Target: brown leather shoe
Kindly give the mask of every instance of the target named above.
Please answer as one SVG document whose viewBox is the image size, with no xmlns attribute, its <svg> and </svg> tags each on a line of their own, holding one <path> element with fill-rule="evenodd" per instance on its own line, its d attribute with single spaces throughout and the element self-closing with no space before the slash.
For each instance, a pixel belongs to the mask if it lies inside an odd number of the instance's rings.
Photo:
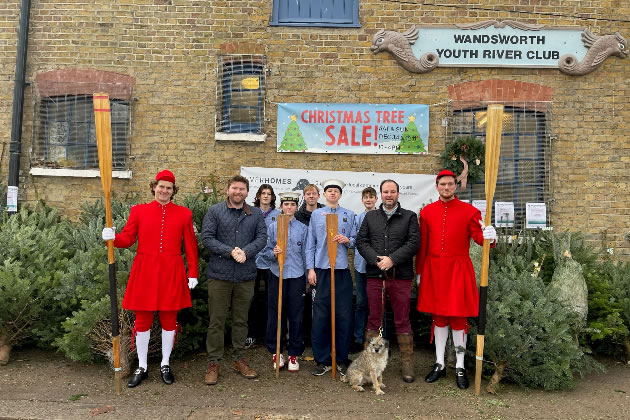
<svg viewBox="0 0 630 420">
<path fill-rule="evenodd" d="M 214 385 L 216 384 L 218 379 L 219 369 L 218 365 L 214 362 L 209 362 L 211 363 L 208 363 L 207 371 L 204 378 L 204 381 L 206 385 Z"/>
<path fill-rule="evenodd" d="M 259 375 L 250 367 L 245 359 L 240 359 L 235 361 L 233 365 L 233 370 L 238 373 L 239 373 L 244 377 L 248 379 L 254 379 Z"/>
</svg>

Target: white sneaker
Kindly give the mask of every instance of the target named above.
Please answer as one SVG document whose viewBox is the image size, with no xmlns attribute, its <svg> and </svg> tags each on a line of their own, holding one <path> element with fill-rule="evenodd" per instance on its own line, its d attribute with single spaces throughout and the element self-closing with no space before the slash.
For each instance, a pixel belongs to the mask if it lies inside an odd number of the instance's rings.
<svg viewBox="0 0 630 420">
<path fill-rule="evenodd" d="M 299 363 L 297 359 L 297 356 L 289 356 L 288 361 L 288 371 L 291 372 L 298 372 L 299 370 Z"/>
<path fill-rule="evenodd" d="M 279 367 L 282 368 L 285 366 L 285 361 L 283 355 L 284 354 L 280 354 L 280 363 Z M 276 354 L 273 354 L 273 365 L 274 371 L 276 368 Z"/>
</svg>

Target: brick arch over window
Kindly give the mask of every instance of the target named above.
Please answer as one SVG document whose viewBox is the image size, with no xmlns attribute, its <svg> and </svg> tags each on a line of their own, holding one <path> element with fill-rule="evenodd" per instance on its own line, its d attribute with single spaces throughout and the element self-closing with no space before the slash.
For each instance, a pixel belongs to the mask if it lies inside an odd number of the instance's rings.
<svg viewBox="0 0 630 420">
<path fill-rule="evenodd" d="M 551 102 L 552 98 L 552 87 L 526 82 L 511 80 L 483 80 L 479 81 L 465 82 L 448 86 L 449 97 L 453 101 L 455 109 L 468 108 L 483 105 L 490 103 L 508 103 L 518 107 L 527 108 L 536 108 L 535 103 L 546 102 Z"/>
<path fill-rule="evenodd" d="M 111 98 L 123 100 L 129 100 L 136 81 L 134 77 L 112 72 L 89 69 L 63 69 L 53 71 L 36 73 L 35 80 L 38 92 L 41 97 L 50 97 L 62 95 L 90 95 L 96 92 L 108 92 Z"/>
</svg>

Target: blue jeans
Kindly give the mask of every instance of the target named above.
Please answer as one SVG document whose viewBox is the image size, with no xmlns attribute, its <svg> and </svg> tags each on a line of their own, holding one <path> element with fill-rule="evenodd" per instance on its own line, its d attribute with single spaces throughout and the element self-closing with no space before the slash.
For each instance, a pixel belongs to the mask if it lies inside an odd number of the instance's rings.
<svg viewBox="0 0 630 420">
<path fill-rule="evenodd" d="M 330 269 L 319 269 L 315 268 L 317 279 L 317 290 L 313 304 L 312 335 L 312 348 L 315 361 L 329 366 L 332 364 L 331 351 L 331 316 Z M 351 275 L 349 269 L 335 269 L 335 335 L 336 363 L 347 363 L 352 332 L 352 307 L 353 287 Z"/>
<path fill-rule="evenodd" d="M 356 298 L 354 314 L 354 341 L 362 344 L 364 340 L 364 334 L 367 320 L 368 308 L 368 300 L 366 287 L 367 283 L 367 278 L 365 273 L 361 273 L 355 270 L 355 280 Z"/>
</svg>

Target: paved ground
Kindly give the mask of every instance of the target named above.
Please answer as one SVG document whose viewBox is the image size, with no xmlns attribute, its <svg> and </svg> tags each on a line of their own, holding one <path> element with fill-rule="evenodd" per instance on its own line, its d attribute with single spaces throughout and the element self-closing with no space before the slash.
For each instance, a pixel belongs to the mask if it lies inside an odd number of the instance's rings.
<svg viewBox="0 0 630 420">
<path fill-rule="evenodd" d="M 0 368 L 0 419 L 158 419 L 461 419 L 630 419 L 630 366 L 614 361 L 605 361 L 608 373 L 588 375 L 575 390 L 558 392 L 530 390 L 511 385 L 502 386 L 498 395 L 483 394 L 477 398 L 471 390 L 462 391 L 455 387 L 453 370 L 449 370 L 447 377 L 434 384 L 425 384 L 422 378 L 432 365 L 432 355 L 424 350 L 416 351 L 416 371 L 419 380 L 407 385 L 399 378 L 400 360 L 396 347 L 384 377 L 386 395 L 377 397 L 373 391 L 357 393 L 346 384 L 332 381 L 330 374 L 317 378 L 310 374 L 314 362 L 302 361 L 302 370 L 294 375 L 282 370 L 279 380 L 275 378 L 266 349 L 258 347 L 249 351 L 251 365 L 261 373 L 257 380 L 247 380 L 230 371 L 227 361 L 221 368 L 219 385 L 208 387 L 202 383 L 206 365 L 203 355 L 171 363 L 177 379 L 175 385 L 167 386 L 161 382 L 157 365 L 150 362 L 150 378 L 135 389 L 124 389 L 119 397 L 113 391 L 113 373 L 107 366 L 73 363 L 56 354 L 33 349 L 13 351 L 11 363 Z"/>
</svg>

